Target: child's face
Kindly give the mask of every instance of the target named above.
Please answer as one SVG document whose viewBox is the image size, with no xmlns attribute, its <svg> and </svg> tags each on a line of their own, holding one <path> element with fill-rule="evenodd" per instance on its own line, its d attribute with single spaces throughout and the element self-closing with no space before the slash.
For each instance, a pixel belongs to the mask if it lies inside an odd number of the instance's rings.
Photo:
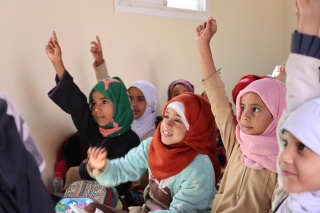
<svg viewBox="0 0 320 213">
<path fill-rule="evenodd" d="M 190 92 L 189 91 L 183 84 L 177 84 L 172 88 L 171 97 L 172 98 L 173 98 L 177 96 L 186 92 Z"/>
<path fill-rule="evenodd" d="M 163 120 L 160 127 L 161 135 L 161 141 L 166 145 L 170 145 L 175 144 L 180 142 L 184 139 L 187 132 L 187 129 L 178 113 L 173 109 L 172 108 L 168 108 L 165 113 Z"/>
<path fill-rule="evenodd" d="M 99 126 L 105 126 L 109 124 L 113 119 L 114 110 L 114 106 L 113 103 L 100 93 L 96 91 L 93 91 L 92 94 L 92 100 L 90 105 L 92 110 L 92 114 L 94 117 Z"/>
<path fill-rule="evenodd" d="M 282 176 L 284 188 L 290 193 L 296 193 L 320 189 L 320 156 L 315 153 L 309 149 L 302 143 L 293 135 L 287 131 L 283 131 L 282 138 L 284 142 L 284 150 L 279 154 L 278 161 Z"/>
<path fill-rule="evenodd" d="M 240 103 L 241 109 L 240 122 L 239 124 L 241 128 L 242 132 L 243 132 L 249 135 L 258 135 L 262 134 L 273 120 L 273 117 L 269 110 L 260 97 L 260 96 L 255 93 L 251 92 L 249 92 L 244 94 L 241 98 Z"/>
<path fill-rule="evenodd" d="M 130 99 L 131 104 L 133 109 L 134 117 L 134 119 L 139 119 L 143 114 L 146 108 L 147 104 L 147 103 L 143 94 L 142 91 L 135 87 L 130 87 L 128 91 Z"/>
</svg>

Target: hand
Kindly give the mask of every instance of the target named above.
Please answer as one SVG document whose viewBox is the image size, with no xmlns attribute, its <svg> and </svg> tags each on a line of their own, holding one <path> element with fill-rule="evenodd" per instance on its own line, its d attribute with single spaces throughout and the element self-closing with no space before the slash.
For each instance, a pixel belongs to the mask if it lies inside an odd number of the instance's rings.
<svg viewBox="0 0 320 213">
<path fill-rule="evenodd" d="M 208 17 L 207 21 L 202 24 L 204 25 L 199 25 L 196 29 L 196 42 L 199 43 L 209 44 L 212 37 L 217 31 L 217 27 L 216 20 L 211 17 Z"/>
<path fill-rule="evenodd" d="M 92 41 L 91 44 L 91 48 L 90 50 L 92 54 L 94 59 L 95 59 L 96 66 L 98 66 L 102 64 L 104 60 L 103 57 L 103 55 L 102 48 L 100 39 L 97 35 L 96 38 L 97 41 Z"/>
<path fill-rule="evenodd" d="M 285 66 L 284 64 L 282 65 L 276 66 L 271 76 L 276 79 L 279 80 L 284 76 L 286 72 L 285 70 Z"/>
<path fill-rule="evenodd" d="M 61 49 L 57 40 L 57 37 L 55 31 L 53 31 L 52 36 L 51 36 L 49 41 L 47 45 L 46 46 L 46 52 L 49 58 L 53 64 L 56 63 L 58 63 L 62 61 L 62 54 Z"/>
<path fill-rule="evenodd" d="M 318 0 L 296 0 L 296 13 L 298 21 L 298 31 L 301 33 L 317 36 L 320 28 L 320 1 Z"/>
<path fill-rule="evenodd" d="M 106 166 L 107 156 L 107 151 L 105 148 L 95 147 L 90 147 L 87 152 L 89 161 L 88 160 L 88 164 L 90 171 L 94 170 L 98 170 L 101 172 L 102 172 L 101 170 L 105 171 L 104 170 Z"/>
</svg>

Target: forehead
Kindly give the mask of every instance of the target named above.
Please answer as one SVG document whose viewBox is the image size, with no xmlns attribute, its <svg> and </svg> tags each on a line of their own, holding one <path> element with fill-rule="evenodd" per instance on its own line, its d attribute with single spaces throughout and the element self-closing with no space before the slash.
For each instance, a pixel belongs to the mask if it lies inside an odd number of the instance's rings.
<svg viewBox="0 0 320 213">
<path fill-rule="evenodd" d="M 144 95 L 142 91 L 136 87 L 130 87 L 128 91 L 130 97 L 131 96 L 143 96 L 144 98 Z"/>
<path fill-rule="evenodd" d="M 243 104 L 249 105 L 252 104 L 257 104 L 265 106 L 264 102 L 262 100 L 258 94 L 253 92 L 248 92 L 244 94 L 243 94 L 240 99 L 240 103 Z"/>
<path fill-rule="evenodd" d="M 172 89 L 172 92 L 178 90 L 187 90 L 188 92 L 188 88 L 184 85 L 179 83 L 180 84 L 176 84 Z"/>
<path fill-rule="evenodd" d="M 166 109 L 166 113 L 173 115 L 175 115 L 179 116 L 180 115 L 176 112 L 177 111 L 170 107 Z"/>
</svg>

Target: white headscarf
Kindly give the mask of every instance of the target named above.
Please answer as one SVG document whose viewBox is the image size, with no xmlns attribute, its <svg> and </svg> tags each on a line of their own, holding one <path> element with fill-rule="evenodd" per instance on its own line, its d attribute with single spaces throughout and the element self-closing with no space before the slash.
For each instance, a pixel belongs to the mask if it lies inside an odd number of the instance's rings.
<svg viewBox="0 0 320 213">
<path fill-rule="evenodd" d="M 29 127 L 27 125 L 21 117 L 20 114 L 19 110 L 10 94 L 4 92 L 0 92 L 0 99 L 2 99 L 6 101 L 8 106 L 7 108 L 7 112 L 6 114 L 13 116 L 18 131 L 20 135 L 21 140 L 22 140 L 25 147 L 28 151 L 35 159 L 41 173 L 44 170 L 45 166 L 45 162 L 38 150 L 36 146 L 34 141 L 30 135 Z"/>
<path fill-rule="evenodd" d="M 316 98 L 309 101 L 305 103 L 301 106 L 292 112 L 280 127 L 280 133 L 284 130 L 288 131 L 296 137 L 302 143 L 318 155 L 320 156 L 320 98 Z M 293 193 L 289 194 L 288 198 L 281 204 L 277 212 L 284 212 L 288 213 L 293 212 L 298 213 L 320 212 L 320 189 L 315 191 L 310 191 L 298 193 Z M 281 152 L 283 149 L 283 144 L 279 139 L 279 144 Z"/>
<path fill-rule="evenodd" d="M 139 89 L 143 94 L 145 98 L 147 104 L 146 109 L 143 114 L 140 118 L 134 120 L 132 124 L 132 130 L 136 132 L 140 139 L 140 140 L 150 131 L 155 129 L 156 128 L 155 123 L 156 115 L 158 104 L 158 96 L 156 88 L 150 82 L 142 80 L 138 80 L 128 87 L 129 90 L 131 87 L 135 87 Z"/>
</svg>

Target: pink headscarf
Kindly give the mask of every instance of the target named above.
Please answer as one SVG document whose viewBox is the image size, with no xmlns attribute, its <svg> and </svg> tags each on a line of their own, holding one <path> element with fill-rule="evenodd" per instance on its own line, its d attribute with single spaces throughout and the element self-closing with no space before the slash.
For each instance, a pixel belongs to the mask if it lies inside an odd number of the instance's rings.
<svg viewBox="0 0 320 213">
<path fill-rule="evenodd" d="M 261 135 L 249 135 L 242 132 L 239 124 L 237 125 L 236 130 L 236 137 L 239 143 L 243 153 L 242 158 L 244 164 L 249 167 L 256 170 L 260 169 L 265 168 L 272 171 L 276 173 L 277 172 L 276 165 L 276 159 L 279 152 L 278 143 L 277 145 L 276 128 L 279 120 L 281 116 L 286 104 L 285 97 L 286 92 L 286 88 L 284 83 L 280 81 L 268 78 L 266 78 L 253 82 L 240 92 L 236 100 L 236 114 L 238 123 L 239 123 L 241 114 L 240 98 L 246 93 L 251 92 L 257 93 L 269 110 L 273 117 L 273 120 L 266 129 Z"/>
</svg>

